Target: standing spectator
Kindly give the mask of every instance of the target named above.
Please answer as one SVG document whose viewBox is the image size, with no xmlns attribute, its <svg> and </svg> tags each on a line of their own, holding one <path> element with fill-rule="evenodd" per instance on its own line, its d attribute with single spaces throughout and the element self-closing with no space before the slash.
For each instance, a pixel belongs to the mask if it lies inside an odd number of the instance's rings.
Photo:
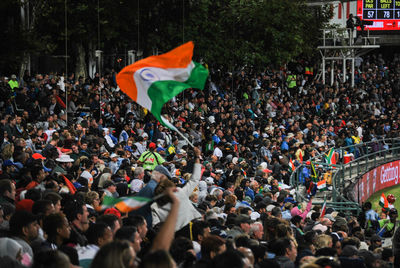
<svg viewBox="0 0 400 268">
<path fill-rule="evenodd" d="M 148 151 L 143 152 L 138 160 L 138 164 L 143 164 L 143 168 L 150 171 L 154 170 L 156 166 L 160 165 L 164 165 L 167 163 L 159 153 L 155 152 L 156 146 L 156 144 L 152 142 L 149 145 Z"/>
</svg>

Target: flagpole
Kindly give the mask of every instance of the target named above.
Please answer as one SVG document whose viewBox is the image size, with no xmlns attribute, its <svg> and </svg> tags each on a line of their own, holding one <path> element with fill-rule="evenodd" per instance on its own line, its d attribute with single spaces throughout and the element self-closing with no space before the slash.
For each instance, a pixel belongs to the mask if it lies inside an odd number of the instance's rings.
<svg viewBox="0 0 400 268">
<path fill-rule="evenodd" d="M 184 133 L 181 133 L 177 128 L 173 129 L 186 141 L 187 141 L 189 145 L 193 148 L 195 147 L 188 139 L 187 137 L 182 134 Z"/>
<path fill-rule="evenodd" d="M 166 126 L 172 130 L 176 131 L 185 141 L 187 141 L 188 144 L 194 148 L 195 146 L 189 141 L 187 137 L 183 135 L 184 134 L 180 132 L 177 127 L 176 127 L 170 122 L 165 118 L 162 116 L 161 115 L 159 122 L 164 124 Z"/>
</svg>

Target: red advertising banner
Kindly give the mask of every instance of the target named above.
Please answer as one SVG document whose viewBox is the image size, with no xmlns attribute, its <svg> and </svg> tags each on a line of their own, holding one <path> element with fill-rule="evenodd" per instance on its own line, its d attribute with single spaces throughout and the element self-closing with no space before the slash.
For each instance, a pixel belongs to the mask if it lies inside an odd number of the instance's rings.
<svg viewBox="0 0 400 268">
<path fill-rule="evenodd" d="M 364 174 L 357 182 L 354 188 L 355 192 L 355 197 L 360 205 L 367 200 L 370 196 L 376 192 L 385 188 L 393 186 L 398 184 L 399 180 L 399 173 L 400 159 L 380 166 Z"/>
</svg>

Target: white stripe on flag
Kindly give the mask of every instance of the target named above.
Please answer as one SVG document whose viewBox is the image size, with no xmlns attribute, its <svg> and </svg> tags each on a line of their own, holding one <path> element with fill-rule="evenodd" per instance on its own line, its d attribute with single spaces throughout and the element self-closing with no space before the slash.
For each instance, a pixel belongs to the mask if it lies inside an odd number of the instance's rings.
<svg viewBox="0 0 400 268">
<path fill-rule="evenodd" d="M 137 98 L 136 102 L 150 111 L 152 106 L 152 102 L 148 94 L 148 90 L 153 83 L 159 81 L 169 81 L 173 80 L 176 81 L 183 82 L 187 81 L 191 73 L 195 66 L 192 60 L 191 63 L 185 68 L 170 68 L 166 69 L 154 67 L 145 67 L 138 70 L 134 73 L 134 80 L 136 85 L 137 91 Z"/>
</svg>

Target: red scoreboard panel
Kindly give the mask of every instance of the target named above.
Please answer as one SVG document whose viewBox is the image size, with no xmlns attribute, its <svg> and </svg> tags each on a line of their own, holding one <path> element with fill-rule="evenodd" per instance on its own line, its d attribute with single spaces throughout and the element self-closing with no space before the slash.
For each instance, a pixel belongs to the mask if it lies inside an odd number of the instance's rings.
<svg viewBox="0 0 400 268">
<path fill-rule="evenodd" d="M 365 28 L 370 30 L 379 30 L 377 31 L 386 30 L 400 30 L 400 0 L 357 0 L 357 16 L 363 20 L 368 21 L 373 21 L 373 25 L 366 25 Z"/>
</svg>

